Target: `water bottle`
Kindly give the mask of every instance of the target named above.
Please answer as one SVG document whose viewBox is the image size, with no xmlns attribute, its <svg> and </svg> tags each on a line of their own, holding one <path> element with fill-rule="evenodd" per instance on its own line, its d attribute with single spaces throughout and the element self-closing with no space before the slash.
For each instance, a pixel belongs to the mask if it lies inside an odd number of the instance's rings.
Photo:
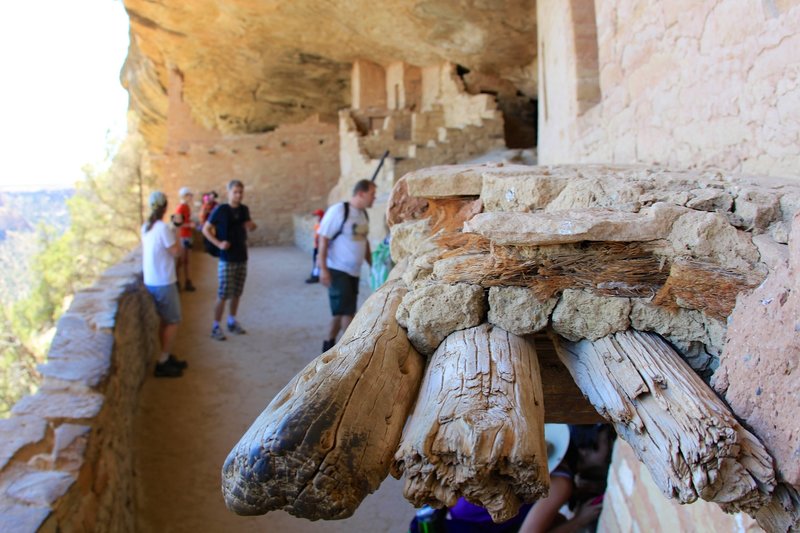
<svg viewBox="0 0 800 533">
<path fill-rule="evenodd" d="M 417 529 L 417 533 L 438 533 L 436 518 L 437 518 L 436 514 L 437 510 L 427 505 L 425 505 L 416 511 Z"/>
</svg>

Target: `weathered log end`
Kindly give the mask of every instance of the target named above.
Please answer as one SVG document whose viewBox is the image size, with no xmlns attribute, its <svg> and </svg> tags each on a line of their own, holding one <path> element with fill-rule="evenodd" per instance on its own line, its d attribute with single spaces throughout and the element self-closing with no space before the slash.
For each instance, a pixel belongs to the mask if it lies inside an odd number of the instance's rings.
<svg viewBox="0 0 800 533">
<path fill-rule="evenodd" d="M 542 386 L 535 349 L 530 341 L 484 323 L 480 326 L 452 333 L 441 343 L 429 362 L 413 415 L 404 432 L 392 469 L 394 477 L 406 476 L 404 495 L 415 505 L 429 504 L 437 507 L 454 505 L 459 497 L 485 507 L 495 521 L 504 521 L 516 515 L 520 505 L 546 495 L 549 489 L 546 445 L 544 439 L 544 415 Z"/>
<path fill-rule="evenodd" d="M 368 299 L 339 343 L 333 348 L 313 361 L 279 392 L 231 451 L 222 468 L 222 490 L 227 507 L 238 514 L 253 515 L 280 509 L 309 520 L 348 518 L 368 494 L 376 490 L 387 475 L 406 420 L 413 405 L 422 376 L 424 360 L 414 349 L 395 319 L 396 309 L 406 291 L 401 282 L 390 282 Z"/>
<path fill-rule="evenodd" d="M 668 344 L 656 334 L 629 330 L 593 341 L 568 342 L 554 335 L 553 339 L 558 354 L 583 392 L 601 415 L 615 426 L 620 436 L 630 444 L 639 458 L 649 469 L 655 482 L 666 496 L 675 498 L 682 503 L 689 503 L 699 498 L 718 503 L 728 512 L 743 511 L 753 514 L 770 502 L 776 481 L 772 459 L 757 438 L 740 425 L 727 406 L 717 397 Z"/>
</svg>

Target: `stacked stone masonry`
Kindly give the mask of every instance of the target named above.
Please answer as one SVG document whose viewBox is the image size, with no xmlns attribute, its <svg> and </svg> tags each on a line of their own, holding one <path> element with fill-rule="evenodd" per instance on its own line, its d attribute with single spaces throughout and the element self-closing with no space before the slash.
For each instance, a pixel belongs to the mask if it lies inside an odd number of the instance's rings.
<svg viewBox="0 0 800 533">
<path fill-rule="evenodd" d="M 133 424 L 139 389 L 146 374 L 147 366 L 157 351 L 157 317 L 150 297 L 141 283 L 141 256 L 134 253 L 106 272 L 93 286 L 76 294 L 72 304 L 60 320 L 46 362 L 39 367 L 44 380 L 36 394 L 22 398 L 13 408 L 11 417 L 0 421 L 0 531 L 105 531 L 136 532 L 133 456 L 131 452 Z"/>
<path fill-rule="evenodd" d="M 795 281 L 800 258 L 800 183 L 790 180 L 706 171 L 673 171 L 658 167 L 591 165 L 540 167 L 491 165 L 436 167 L 409 173 L 398 183 L 389 202 L 393 258 L 398 264 L 398 274 L 409 289 L 397 312 L 397 321 L 407 329 L 410 342 L 424 355 L 434 354 L 438 344 L 455 330 L 473 327 L 486 320 L 515 334 L 527 335 L 548 329 L 571 342 L 596 341 L 630 329 L 655 333 L 668 340 L 693 370 L 716 389 L 772 456 L 778 483 L 770 505 L 742 504 L 770 532 L 800 526 L 796 453 L 800 404 L 796 395 L 798 352 Z M 463 309 L 464 324 L 453 319 L 455 308 Z M 488 288 L 488 298 L 474 292 Z"/>
</svg>

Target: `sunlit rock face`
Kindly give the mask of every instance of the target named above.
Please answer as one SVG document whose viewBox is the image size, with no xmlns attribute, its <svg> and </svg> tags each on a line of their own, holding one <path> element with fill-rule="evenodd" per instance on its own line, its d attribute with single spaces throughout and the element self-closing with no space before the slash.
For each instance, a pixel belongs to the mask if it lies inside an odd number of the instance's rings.
<svg viewBox="0 0 800 533">
<path fill-rule="evenodd" d="M 131 49 L 121 78 L 131 94 L 131 104 L 142 117 L 141 128 L 151 147 L 161 147 L 165 143 L 166 90 L 170 68 L 184 73 L 184 100 L 192 108 L 195 120 L 201 125 L 228 133 L 262 132 L 283 123 L 299 122 L 313 113 L 332 114 L 350 104 L 351 63 L 360 58 L 384 65 L 400 60 L 418 67 L 447 61 L 467 67 L 474 80 L 480 77 L 480 90 L 502 91 L 512 88 L 531 98 L 536 92 L 535 57 L 535 0 L 508 0 L 503 2 L 430 0 L 389 0 L 378 3 L 361 0 L 334 0 L 326 2 L 311 0 L 195 0 L 191 2 L 176 0 L 124 0 L 131 20 Z"/>
</svg>

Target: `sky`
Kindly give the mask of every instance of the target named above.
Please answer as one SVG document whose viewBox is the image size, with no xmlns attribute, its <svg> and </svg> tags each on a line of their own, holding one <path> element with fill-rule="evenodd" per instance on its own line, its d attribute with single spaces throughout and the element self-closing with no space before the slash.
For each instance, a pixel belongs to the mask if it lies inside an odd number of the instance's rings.
<svg viewBox="0 0 800 533">
<path fill-rule="evenodd" d="M 105 158 L 108 137 L 120 139 L 125 134 L 128 97 L 119 80 L 128 47 L 128 19 L 121 0 L 26 0 L 18 2 L 5 2 L 0 9 L 0 70 L 3 80 L 0 84 L 0 190 L 31 190 L 73 187 L 76 181 L 83 179 L 82 167 L 87 164 L 101 164 Z"/>
</svg>

